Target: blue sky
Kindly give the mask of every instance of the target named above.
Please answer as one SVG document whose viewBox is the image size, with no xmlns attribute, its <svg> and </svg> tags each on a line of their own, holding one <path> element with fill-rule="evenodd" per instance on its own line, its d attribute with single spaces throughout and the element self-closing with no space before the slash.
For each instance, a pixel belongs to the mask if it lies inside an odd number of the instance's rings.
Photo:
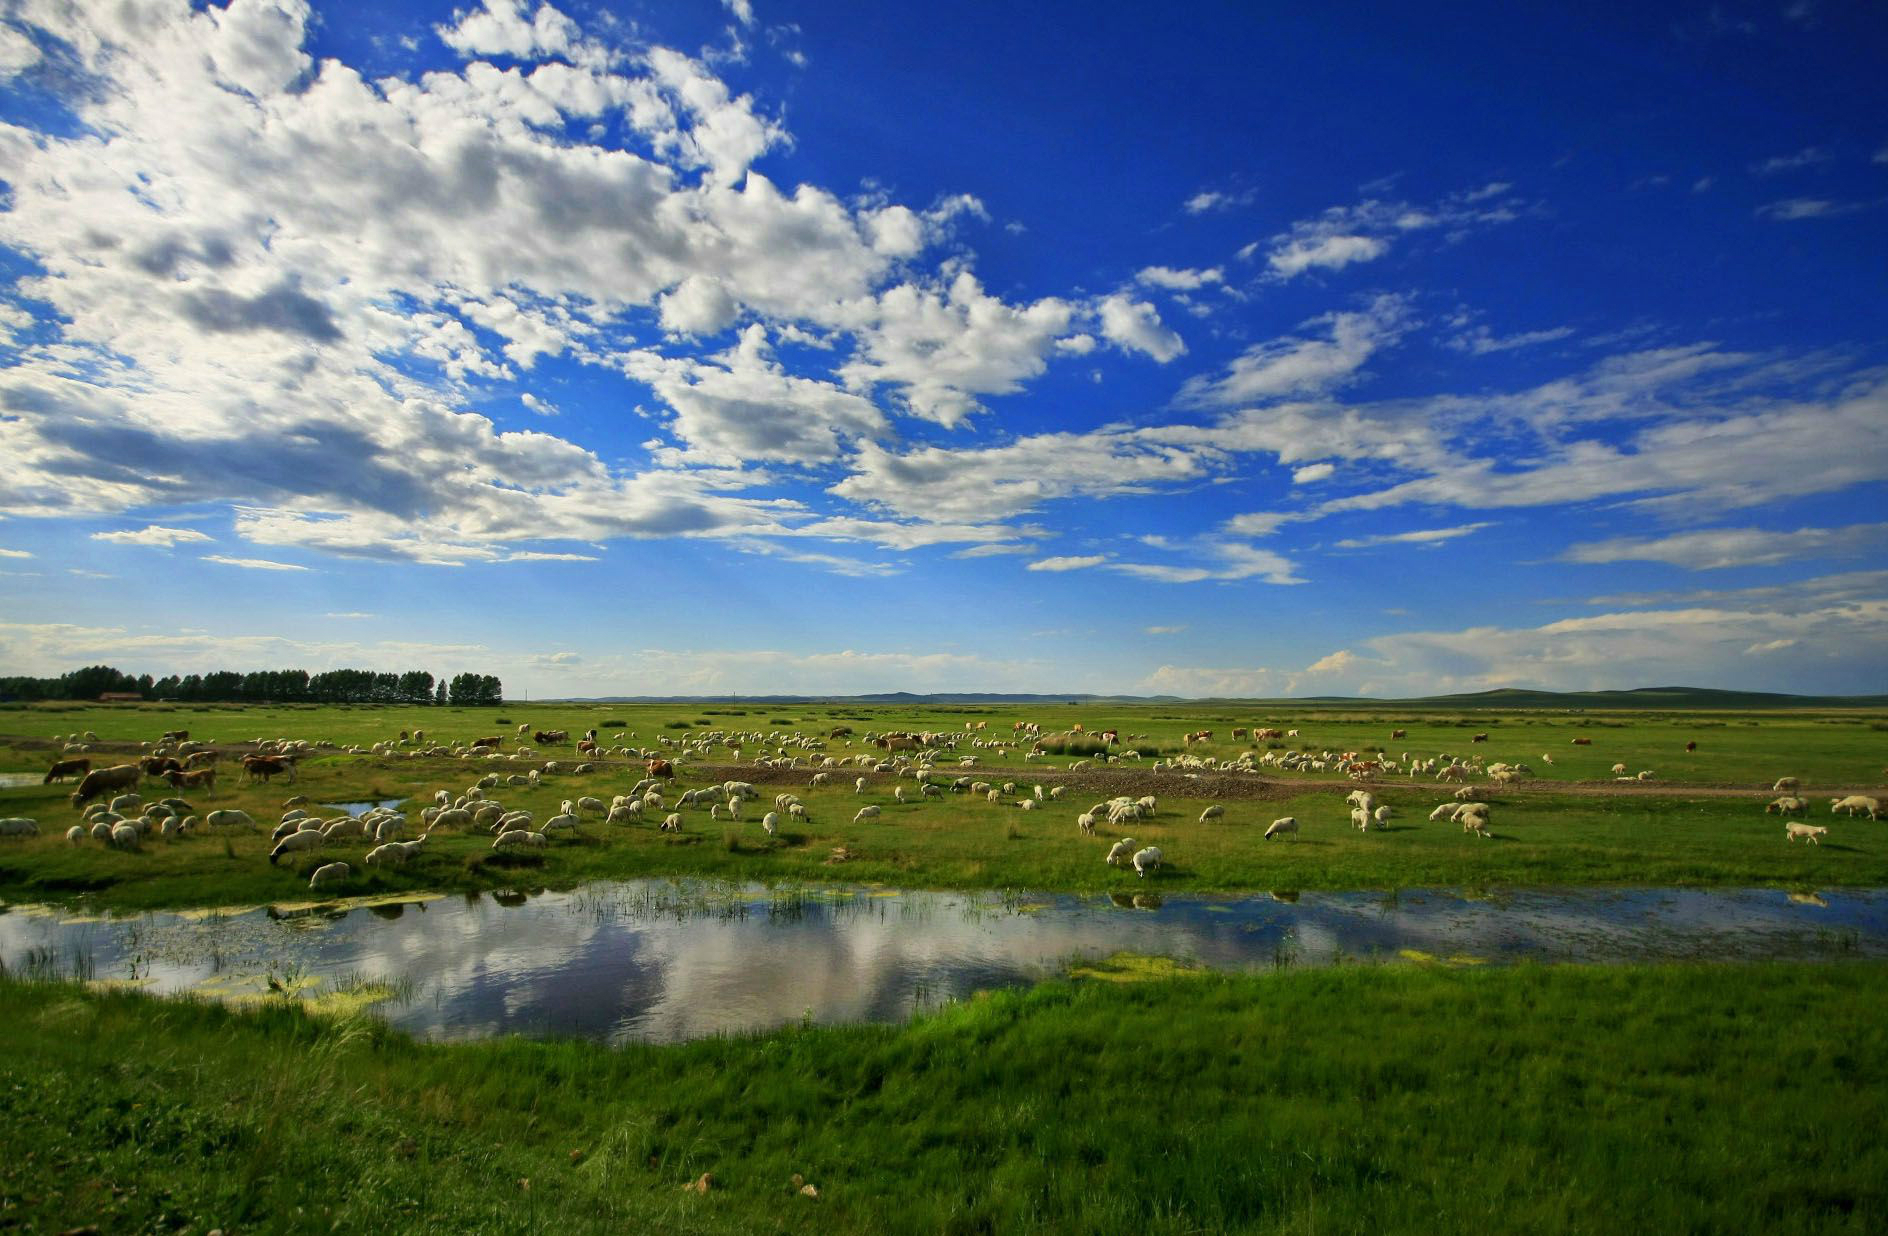
<svg viewBox="0 0 1888 1236">
<path fill-rule="evenodd" d="M 87 4 L 9 0 L 0 25 L 0 673 L 53 673 L 98 660 L 153 674 L 291 666 L 490 671 L 530 696 L 972 690 L 1279 696 L 1684 684 L 1807 692 L 1883 691 L 1888 665 L 1888 19 L 1866 6 L 1814 3 L 1641 5 L 1605 16 L 1527 6 L 1183 6 L 677 5 Z"/>
</svg>

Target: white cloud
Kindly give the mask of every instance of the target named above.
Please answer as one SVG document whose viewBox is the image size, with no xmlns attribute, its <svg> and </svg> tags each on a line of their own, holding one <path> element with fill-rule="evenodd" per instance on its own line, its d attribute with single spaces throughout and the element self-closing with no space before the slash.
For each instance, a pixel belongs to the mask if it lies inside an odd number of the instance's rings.
<svg viewBox="0 0 1888 1236">
<path fill-rule="evenodd" d="M 1166 635 L 1182 633 L 1189 628 L 1185 623 L 1177 625 L 1151 625 L 1143 628 L 1145 634 L 1154 635 Z"/>
<path fill-rule="evenodd" d="M 1625 561 L 1658 561 L 1694 570 L 1785 563 L 1811 558 L 1857 556 L 1888 547 L 1888 522 L 1833 528 L 1802 528 L 1791 531 L 1774 531 L 1750 527 L 1709 529 L 1675 534 L 1660 538 L 1621 538 L 1572 545 L 1560 556 L 1563 561 L 1592 564 Z"/>
<path fill-rule="evenodd" d="M 723 0 L 723 4 L 743 27 L 752 27 L 756 21 L 751 0 Z"/>
<path fill-rule="evenodd" d="M 1223 269 L 1217 267 L 1208 269 L 1179 269 L 1157 265 L 1143 268 L 1136 274 L 1136 281 L 1144 285 L 1177 291 L 1196 290 L 1205 286 L 1222 283 L 1224 279 Z"/>
<path fill-rule="evenodd" d="M 1798 640 L 1791 638 L 1781 638 L 1753 644 L 1744 650 L 1744 656 L 1756 656 L 1786 650 L 1797 646 Z"/>
<path fill-rule="evenodd" d="M 374 613 L 355 611 L 351 612 L 330 612 L 323 614 L 325 618 L 335 620 L 363 620 L 378 617 Z"/>
<path fill-rule="evenodd" d="M 1295 469 L 1292 474 L 1292 485 L 1308 484 L 1327 479 L 1334 475 L 1336 471 L 1335 466 L 1327 462 L 1308 465 Z M 1251 520 L 1251 516 L 1243 517 Z"/>
<path fill-rule="evenodd" d="M 1486 326 L 1479 324 L 1446 340 L 1446 345 L 1453 349 L 1477 356 L 1503 352 L 1563 339 L 1575 333 L 1571 327 L 1557 327 L 1497 337 Z"/>
<path fill-rule="evenodd" d="M 529 19 L 518 0 L 485 0 L 481 9 L 458 12 L 455 25 L 437 27 L 437 33 L 446 44 L 464 55 L 501 55 L 521 59 L 563 54 L 572 50 L 580 37 L 576 24 L 550 4 L 541 4 Z"/>
<path fill-rule="evenodd" d="M 1751 165 L 1751 171 L 1758 175 L 1770 175 L 1825 164 L 1833 160 L 1834 156 L 1827 148 L 1812 146 L 1792 154 L 1772 157 Z"/>
<path fill-rule="evenodd" d="M 283 563 L 270 560 L 233 557 L 221 555 L 204 555 L 202 560 L 246 569 L 273 571 L 306 571 L 311 568 L 300 565 Z"/>
<path fill-rule="evenodd" d="M 1164 364 L 1185 353 L 1187 347 L 1177 334 L 1163 324 L 1156 309 L 1146 302 L 1134 301 L 1121 293 L 1102 299 L 1099 308 L 1102 334 L 1125 350 L 1141 352 Z"/>
<path fill-rule="evenodd" d="M 17 559 L 29 559 L 34 557 L 35 555 L 29 551 L 18 550 L 7 548 L 0 548 L 0 558 Z"/>
<path fill-rule="evenodd" d="M 1090 555 L 1086 556 L 1062 556 L 1040 559 L 1028 564 L 1025 569 L 1034 572 L 1063 572 L 1096 567 L 1109 561 L 1106 555 Z"/>
<path fill-rule="evenodd" d="M 1339 270 L 1347 266 L 1381 258 L 1398 238 L 1417 232 L 1441 229 L 1450 237 L 1459 237 L 1474 228 L 1513 221 L 1528 207 L 1510 194 L 1510 184 L 1496 182 L 1456 193 L 1427 206 L 1370 198 L 1353 206 L 1333 207 L 1310 219 L 1299 221 L 1267 242 L 1266 263 L 1272 279 L 1286 281 L 1313 269 Z M 1239 251 L 1242 259 L 1254 256 L 1260 246 L 1256 243 Z"/>
<path fill-rule="evenodd" d="M 1194 215 L 1224 211 L 1249 204 L 1254 200 L 1255 195 L 1251 190 L 1234 193 L 1212 190 L 1202 190 L 1187 199 L 1182 205 L 1186 213 Z"/>
<path fill-rule="evenodd" d="M 1162 665 L 1140 681 L 1140 688 L 1147 693 L 1180 696 L 1186 698 L 1272 698 L 1283 694 L 1284 678 L 1271 670 L 1263 667 L 1243 668 L 1220 668 Z"/>
<path fill-rule="evenodd" d="M 1221 407 L 1329 389 L 1349 382 L 1377 349 L 1394 342 L 1407 327 L 1407 314 L 1401 298 L 1380 295 L 1365 311 L 1333 313 L 1302 324 L 1307 328 L 1326 328 L 1328 338 L 1293 336 L 1254 345 L 1232 362 L 1225 374 L 1216 378 L 1196 377 L 1184 384 L 1176 402 L 1183 407 Z"/>
<path fill-rule="evenodd" d="M 10 79 L 39 64 L 43 56 L 37 45 L 21 32 L 9 26 L 0 26 L 0 80 Z"/>
<path fill-rule="evenodd" d="M 1755 212 L 1758 217 L 1776 221 L 1798 221 L 1808 219 L 1835 217 L 1852 213 L 1863 209 L 1862 204 L 1809 198 L 1791 198 L 1768 203 L 1758 207 Z"/>
<path fill-rule="evenodd" d="M 92 533 L 90 539 L 108 542 L 169 548 L 181 543 L 211 542 L 215 539 L 199 530 L 150 525 L 142 529 Z"/>
<path fill-rule="evenodd" d="M 1408 545 L 1431 546 L 1472 534 L 1492 524 L 1485 522 L 1478 522 L 1453 527 L 1415 530 L 1398 533 L 1343 539 L 1336 542 L 1338 547 L 1350 549 L 1375 547 L 1385 545 Z"/>
</svg>

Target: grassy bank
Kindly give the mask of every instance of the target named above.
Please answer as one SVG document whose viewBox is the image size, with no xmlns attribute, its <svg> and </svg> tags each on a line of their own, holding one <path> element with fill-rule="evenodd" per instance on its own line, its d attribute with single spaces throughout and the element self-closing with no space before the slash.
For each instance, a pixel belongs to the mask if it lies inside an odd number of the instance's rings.
<svg viewBox="0 0 1888 1236">
<path fill-rule="evenodd" d="M 1162 798 L 1155 818 L 1085 837 L 1074 820 L 1094 799 L 1079 788 L 1035 811 L 961 795 L 900 805 L 893 789 L 913 783 L 878 775 L 865 793 L 793 783 L 810 808 L 807 820 L 786 820 L 775 838 L 758 825 L 774 788 L 737 823 L 713 820 L 705 810 L 686 810 L 681 834 L 658 832 L 659 812 L 640 825 L 610 826 L 593 819 L 541 852 L 494 854 L 484 831 L 444 830 L 405 868 L 365 867 L 365 844 L 347 841 L 268 864 L 268 833 L 231 830 L 169 841 L 153 837 L 136 853 L 65 842 L 62 831 L 76 817 L 59 786 L 11 789 L 1 810 L 42 820 L 38 838 L 0 838 L 0 899 L 130 910 L 305 900 L 310 870 L 338 859 L 355 865 L 355 877 L 330 889 L 335 896 L 525 887 L 571 887 L 589 880 L 671 876 L 774 882 L 845 881 L 928 888 L 1020 888 L 1055 891 L 1223 891 L 1603 884 L 1819 887 L 1888 885 L 1888 821 L 1812 815 L 1831 830 L 1821 846 L 1787 842 L 1778 816 L 1763 814 L 1761 798 L 1591 797 L 1493 792 L 1493 840 L 1466 835 L 1457 824 L 1426 818 L 1447 790 L 1391 782 L 1375 792 L 1398 813 L 1385 830 L 1361 834 L 1350 827 L 1343 786 L 1283 787 L 1275 800 L 1227 801 L 1224 820 L 1199 822 L 1209 798 Z M 197 808 L 239 807 L 272 826 L 287 795 L 300 790 L 318 803 L 402 800 L 416 810 L 439 787 L 464 790 L 478 770 L 454 761 L 395 761 L 342 757 L 313 761 L 296 787 L 235 787 L 191 798 Z M 493 793 L 548 820 L 565 797 L 622 793 L 641 771 L 635 766 Z M 1110 845 L 1124 835 L 1163 848 L 1168 864 L 1145 881 L 1103 862 Z M 1302 822 L 1297 840 L 1264 842 L 1265 825 L 1286 814 Z M 852 822 L 866 803 L 880 806 L 878 819 Z"/>
<path fill-rule="evenodd" d="M 1138 984 L 1060 983 L 973 1000 L 905 1026 L 809 1029 L 659 1048 L 517 1041 L 421 1046 L 367 1021 L 318 1021 L 290 1008 L 250 1013 L 56 985 L 0 984 L 0 1213 L 22 1230 L 187 1231 L 944 1231 L 1879 1231 L 1888 1225 L 1888 1150 L 1873 1133 L 1887 1116 L 1888 1032 L 1880 1019 L 1888 968 L 1856 965 L 1474 970 L 1380 968 Z M 710 1172 L 706 1193 L 683 1189 Z"/>
</svg>

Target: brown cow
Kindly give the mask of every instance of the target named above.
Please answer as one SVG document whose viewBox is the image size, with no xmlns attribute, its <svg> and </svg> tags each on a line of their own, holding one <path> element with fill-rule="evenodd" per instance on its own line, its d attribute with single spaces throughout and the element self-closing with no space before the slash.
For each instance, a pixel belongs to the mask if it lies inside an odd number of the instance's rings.
<svg viewBox="0 0 1888 1236">
<path fill-rule="evenodd" d="M 1584 737 L 1575 737 L 1570 740 L 1572 745 L 1588 746 L 1592 745 L 1592 739 Z"/>
<path fill-rule="evenodd" d="M 568 741 L 567 732 L 562 730 L 553 730 L 551 731 L 535 731 L 533 737 L 535 742 L 541 745 L 555 745 Z"/>
<path fill-rule="evenodd" d="M 1472 736 L 1471 742 L 1478 743 L 1488 741 L 1488 733 L 1479 733 Z"/>
<path fill-rule="evenodd" d="M 213 792 L 216 775 L 215 768 L 205 768 L 194 771 L 173 771 L 165 774 L 165 778 L 175 790 L 200 789 Z"/>
<path fill-rule="evenodd" d="M 666 760 L 656 759 L 649 759 L 646 764 L 647 776 L 654 778 L 665 778 L 672 779 L 676 776 L 672 763 Z"/>
<path fill-rule="evenodd" d="M 488 736 L 475 739 L 471 742 L 470 746 L 475 749 L 484 748 L 496 748 L 502 744 L 502 736 Z"/>
<path fill-rule="evenodd" d="M 209 767 L 215 764 L 218 758 L 218 754 L 211 750 L 194 752 L 186 757 L 183 762 L 185 770 Z"/>
<path fill-rule="evenodd" d="M 136 789 L 142 774 L 138 764 L 125 764 L 89 771 L 71 797 L 72 806 L 81 807 L 89 800 L 109 792 Z"/>
<path fill-rule="evenodd" d="M 1393 740 L 1396 739 L 1401 739 L 1406 737 L 1406 730 L 1402 729 L 1393 729 L 1391 736 Z"/>
<path fill-rule="evenodd" d="M 183 742 L 188 740 L 190 736 L 189 732 L 186 728 L 185 730 L 169 731 L 165 732 L 160 740 L 162 742 Z"/>
<path fill-rule="evenodd" d="M 140 761 L 140 767 L 144 776 L 152 778 L 162 778 L 171 772 L 181 770 L 182 766 L 175 758 L 163 756 L 150 756 Z"/>
<path fill-rule="evenodd" d="M 1685 746 L 1685 751 L 1689 753 L 1697 751 L 1697 745 L 1696 741 L 1688 741 Z"/>
<path fill-rule="evenodd" d="M 284 757 L 262 756 L 253 754 L 244 756 L 241 761 L 246 778 L 252 782 L 257 781 L 267 782 L 275 775 L 285 774 L 292 784 L 296 779 L 296 771 L 294 762 Z"/>
<path fill-rule="evenodd" d="M 82 776 L 91 770 L 91 762 L 89 758 L 76 758 L 67 760 L 56 761 L 48 771 L 42 784 L 49 784 L 56 780 L 61 780 L 65 777 L 75 775 Z"/>
</svg>

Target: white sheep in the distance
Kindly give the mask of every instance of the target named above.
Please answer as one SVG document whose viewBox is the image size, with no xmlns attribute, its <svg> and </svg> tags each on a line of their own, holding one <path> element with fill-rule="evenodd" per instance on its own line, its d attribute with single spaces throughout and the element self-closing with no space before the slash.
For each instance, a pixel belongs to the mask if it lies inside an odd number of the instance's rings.
<svg viewBox="0 0 1888 1236">
<path fill-rule="evenodd" d="M 1827 836 L 1828 830 L 1826 826 L 1818 826 L 1800 822 L 1786 822 L 1786 840 L 1793 842 L 1800 837 L 1813 844 L 1819 845 L 1819 838 Z"/>
<path fill-rule="evenodd" d="M 1262 839 L 1269 840 L 1276 836 L 1284 836 L 1289 835 L 1295 839 L 1300 830 L 1298 820 L 1294 817 L 1283 817 L 1273 821 L 1264 834 Z"/>
<path fill-rule="evenodd" d="M 0 818 L 0 836 L 37 836 L 39 832 L 38 821 L 24 817 Z"/>
<path fill-rule="evenodd" d="M 345 862 L 335 862 L 320 866 L 312 873 L 309 883 L 311 889 L 346 881 L 353 874 L 350 865 Z"/>
<path fill-rule="evenodd" d="M 1133 838 L 1124 838 L 1113 844 L 1108 852 L 1105 860 L 1108 865 L 1118 866 L 1127 860 L 1135 844 Z"/>
<path fill-rule="evenodd" d="M 1199 818 L 1199 823 L 1204 823 L 1210 820 L 1219 820 L 1224 818 L 1225 811 L 1222 805 L 1214 804 L 1207 807 L 1203 810 Z"/>
<path fill-rule="evenodd" d="M 1831 814 L 1840 810 L 1852 818 L 1858 811 L 1866 812 L 1870 820 L 1879 819 L 1880 803 L 1876 798 L 1862 795 L 1851 795 L 1837 799 L 1831 799 Z"/>
<path fill-rule="evenodd" d="M 881 808 L 873 803 L 859 809 L 853 819 L 852 823 L 858 823 L 868 819 L 877 819 L 881 814 Z"/>
<path fill-rule="evenodd" d="M 548 845 L 548 838 L 544 833 L 525 830 L 513 830 L 500 834 L 494 841 L 491 848 L 495 850 L 503 848 L 543 848 Z"/>
<path fill-rule="evenodd" d="M 1163 859 L 1162 851 L 1157 847 L 1150 846 L 1135 852 L 1131 861 L 1138 877 L 1145 878 L 1148 872 L 1156 869 L 1162 865 Z"/>
<path fill-rule="evenodd" d="M 272 865 L 284 854 L 319 848 L 324 838 L 319 828 L 306 828 L 291 834 L 281 839 L 270 852 L 269 860 Z"/>
</svg>

